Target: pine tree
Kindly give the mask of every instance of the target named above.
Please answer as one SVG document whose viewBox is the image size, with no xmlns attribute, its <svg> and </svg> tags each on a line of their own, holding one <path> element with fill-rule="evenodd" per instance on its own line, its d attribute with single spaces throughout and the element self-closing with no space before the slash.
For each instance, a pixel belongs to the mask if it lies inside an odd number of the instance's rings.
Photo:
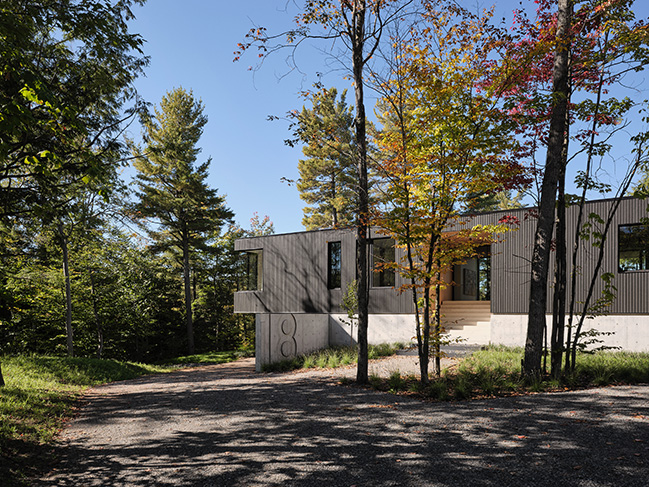
<svg viewBox="0 0 649 487">
<path fill-rule="evenodd" d="M 203 102 L 195 99 L 192 92 L 178 88 L 166 94 L 152 116 L 143 118 L 143 148 L 131 144 L 136 159 L 135 166 L 138 172 L 136 178 L 138 202 L 135 206 L 136 216 L 142 221 L 154 243 L 154 248 L 159 251 L 169 251 L 178 256 L 183 272 L 188 349 L 189 354 L 194 354 L 194 338 L 192 314 L 192 295 L 190 273 L 190 257 L 195 250 L 206 250 L 211 235 L 215 235 L 222 224 L 232 218 L 233 214 L 225 205 L 224 197 L 218 195 L 216 190 L 208 187 L 206 180 L 211 159 L 204 163 L 194 165 L 201 150 L 197 145 L 208 118 L 203 114 Z"/>
<path fill-rule="evenodd" d="M 355 161 L 353 153 L 353 109 L 346 104 L 346 89 L 339 98 L 336 88 L 319 90 L 312 98 L 313 105 L 311 109 L 304 107 L 297 119 L 297 136 L 305 145 L 302 150 L 307 158 L 299 161 L 298 168 L 300 175 L 297 185 L 301 197 L 309 206 L 304 208 L 303 224 L 307 230 L 322 228 L 352 225 L 355 212 L 356 200 L 355 186 L 357 178 L 355 172 Z"/>
</svg>

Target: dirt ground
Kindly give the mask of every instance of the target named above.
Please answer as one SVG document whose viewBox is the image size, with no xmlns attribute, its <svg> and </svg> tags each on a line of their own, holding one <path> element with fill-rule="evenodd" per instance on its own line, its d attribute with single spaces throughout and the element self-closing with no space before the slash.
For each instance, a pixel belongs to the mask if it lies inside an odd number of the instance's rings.
<svg viewBox="0 0 649 487">
<path fill-rule="evenodd" d="M 256 374 L 252 358 L 227 364 L 201 367 L 107 385 L 90 390 L 79 416 L 64 432 L 59 445 L 60 461 L 37 485 L 76 486 L 354 486 L 627 486 L 647 486 L 649 475 L 649 386 L 615 387 L 581 391 L 448 403 L 425 402 L 351 386 L 340 386 L 336 377 L 354 370 L 276 374 Z M 394 367 L 405 373 L 415 358 L 396 358 L 372 366 L 387 371 Z"/>
</svg>

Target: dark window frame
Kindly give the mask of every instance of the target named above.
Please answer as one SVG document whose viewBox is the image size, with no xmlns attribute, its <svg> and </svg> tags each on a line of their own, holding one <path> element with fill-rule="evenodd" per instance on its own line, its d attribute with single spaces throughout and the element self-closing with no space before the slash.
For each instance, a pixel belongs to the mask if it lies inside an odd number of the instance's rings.
<svg viewBox="0 0 649 487">
<path fill-rule="evenodd" d="M 240 291 L 259 291 L 263 290 L 263 249 L 242 251 L 242 274 L 241 278 Z"/>
<path fill-rule="evenodd" d="M 619 273 L 649 272 L 649 224 L 641 223 L 634 223 L 630 224 L 618 224 L 617 264 Z M 628 232 L 622 229 L 630 229 L 637 228 L 647 233 L 647 238 L 643 240 L 639 237 L 637 242 L 633 242 L 633 237 L 629 234 L 634 232 Z M 636 260 L 635 264 L 623 264 L 622 259 L 624 258 L 628 261 Z M 623 257 L 624 252 L 627 256 Z M 633 254 L 636 254 L 634 258 Z"/>
<path fill-rule="evenodd" d="M 371 271 L 370 278 L 370 287 L 375 288 L 379 288 L 394 287 L 396 283 L 396 276 L 395 269 L 384 268 L 379 270 L 375 269 L 377 263 L 395 262 L 396 258 L 395 240 L 391 238 L 377 238 L 371 240 L 370 250 L 369 254 L 370 258 L 370 267 Z M 389 242 L 391 245 L 382 245 Z M 385 255 L 390 252 L 392 255 Z M 380 242 L 379 246 L 376 242 Z M 377 252 L 378 248 L 381 251 Z"/>
<path fill-rule="evenodd" d="M 334 289 L 341 289 L 342 285 L 342 246 L 340 241 L 333 241 L 328 242 L 327 251 L 327 288 L 331 290 Z"/>
</svg>

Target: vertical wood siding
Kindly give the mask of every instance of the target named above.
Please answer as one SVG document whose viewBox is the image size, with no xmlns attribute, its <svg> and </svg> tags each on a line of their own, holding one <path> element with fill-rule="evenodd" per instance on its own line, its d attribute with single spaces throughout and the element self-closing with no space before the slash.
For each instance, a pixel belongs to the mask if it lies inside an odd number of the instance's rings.
<svg viewBox="0 0 649 487">
<path fill-rule="evenodd" d="M 348 284 L 356 277 L 355 262 L 356 241 L 354 230 L 326 230 L 240 239 L 235 244 L 235 249 L 241 251 L 263 249 L 263 290 L 247 291 L 235 293 L 235 311 L 241 312 L 288 313 L 344 313 L 341 305 L 342 295 Z M 371 288 L 370 293 L 370 313 L 407 313 L 413 310 L 406 294 L 399 294 L 394 288 Z M 342 284 L 340 289 L 327 290 L 327 244 L 331 241 L 341 241 L 341 253 Z M 401 284 L 397 277 L 397 287 Z"/>
<path fill-rule="evenodd" d="M 508 232 L 499 237 L 500 242 L 492 245 L 492 314 L 524 314 L 528 312 L 530 276 L 530 261 L 532 254 L 534 234 L 536 229 L 536 219 L 529 216 L 528 209 L 520 209 L 479 215 L 473 218 L 469 224 L 495 224 L 502 216 L 511 215 L 519 218 L 520 226 L 516 231 Z M 604 284 L 600 276 L 604 273 L 614 274 L 613 284 L 617 289 L 617 298 L 608 310 L 608 314 L 649 314 L 649 271 L 618 272 L 618 225 L 638 223 L 649 216 L 647 212 L 647 201 L 630 198 L 623 200 L 616 214 L 606 239 L 604 259 L 597 278 L 591 303 L 600 296 L 604 288 Z M 577 260 L 576 312 L 580 313 L 579 303 L 584 301 L 596 265 L 599 248 L 592 246 L 592 240 L 581 240 Z M 599 214 L 605 221 L 609 210 L 613 204 L 613 200 L 601 200 L 587 203 L 584 212 L 585 221 L 592 223 L 595 230 L 602 231 L 604 226 L 589 218 L 590 213 Z M 567 212 L 568 266 L 568 286 L 572 269 L 572 252 L 578 207 L 570 207 Z M 551 303 L 553 287 L 554 251 L 551 256 L 547 311 L 551 313 Z M 569 286 L 568 295 L 572 292 Z"/>
<path fill-rule="evenodd" d="M 342 313 L 341 303 L 342 293 L 355 276 L 355 232 L 350 229 L 340 230 L 327 230 L 241 239 L 235 245 L 236 250 L 250 250 L 263 249 L 264 290 L 235 293 L 235 311 L 240 312 L 292 313 Z M 524 314 L 528 312 L 530 278 L 530 266 L 536 222 L 529 209 L 521 209 L 481 214 L 469 219 L 466 225 L 495 224 L 505 215 L 517 216 L 520 222 L 518 229 L 498 236 L 498 242 L 492 245 L 492 278 L 491 309 L 493 314 Z M 646 201 L 629 198 L 622 201 L 605 244 L 606 250 L 601 272 L 610 272 L 615 276 L 613 283 L 617 288 L 617 298 L 609 310 L 609 314 L 649 314 L 649 271 L 618 272 L 618 225 L 638 223 L 648 217 Z M 392 288 L 370 288 L 370 313 L 397 314 L 414 312 L 410 292 L 400 293 Z M 578 258 L 577 301 L 583 301 L 596 263 L 597 250 L 590 241 L 582 240 Z M 334 290 L 327 290 L 327 245 L 328 241 L 340 241 L 342 252 L 342 288 Z M 605 219 L 613 200 L 587 202 L 585 214 L 597 213 Z M 568 209 L 568 245 L 569 261 L 576 223 L 577 207 Z M 598 277 L 592 300 L 599 298 L 603 289 L 603 281 Z M 547 311 L 551 312 L 552 281 L 550 277 Z M 395 288 L 399 288 L 404 282 L 397 274 Z M 396 259 L 403 257 L 403 249 L 396 249 Z M 554 268 L 554 253 L 552 253 L 550 268 L 551 276 Z M 380 234 L 373 232 L 371 238 L 382 238 Z M 461 228 L 457 225 L 447 230 L 456 230 Z M 567 273 L 571 272 L 570 261 Z"/>
</svg>

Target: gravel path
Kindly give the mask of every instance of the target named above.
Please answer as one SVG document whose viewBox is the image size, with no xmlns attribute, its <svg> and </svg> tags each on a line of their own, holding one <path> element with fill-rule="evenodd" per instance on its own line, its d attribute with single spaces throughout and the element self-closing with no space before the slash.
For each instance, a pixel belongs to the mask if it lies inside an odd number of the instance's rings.
<svg viewBox="0 0 649 487">
<path fill-rule="evenodd" d="M 76 486 L 421 486 L 649 486 L 649 386 L 615 387 L 584 391 L 451 403 L 428 403 L 357 388 L 337 385 L 331 371 L 282 374 L 254 374 L 252 358 L 223 365 L 201 367 L 93 388 L 79 417 L 65 430 L 61 441 L 62 461 L 39 485 Z"/>
</svg>

